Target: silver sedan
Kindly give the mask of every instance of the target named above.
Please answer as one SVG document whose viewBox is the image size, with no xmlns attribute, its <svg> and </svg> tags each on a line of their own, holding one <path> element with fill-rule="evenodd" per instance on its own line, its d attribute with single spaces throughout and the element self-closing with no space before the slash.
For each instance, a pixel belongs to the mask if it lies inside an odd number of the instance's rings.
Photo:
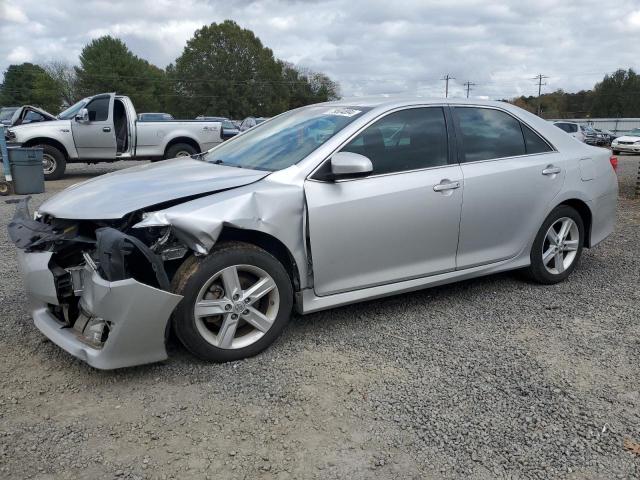
<svg viewBox="0 0 640 480">
<path fill-rule="evenodd" d="M 279 115 L 201 155 L 145 165 L 99 177 L 71 187 L 44 203 L 33 216 L 22 201 L 8 231 L 16 244 L 36 326 L 57 345 L 97 368 L 108 369 L 158 361 L 167 357 L 165 342 L 171 330 L 194 355 L 210 361 L 230 361 L 257 354 L 271 344 L 284 329 L 294 307 L 301 314 L 513 269 L 524 269 L 533 280 L 547 285 L 565 280 L 577 266 L 583 249 L 596 246 L 613 231 L 617 196 L 616 163 L 608 151 L 583 144 L 547 122 L 510 104 L 498 102 L 430 101 L 416 99 L 360 99 L 307 106 Z"/>
</svg>

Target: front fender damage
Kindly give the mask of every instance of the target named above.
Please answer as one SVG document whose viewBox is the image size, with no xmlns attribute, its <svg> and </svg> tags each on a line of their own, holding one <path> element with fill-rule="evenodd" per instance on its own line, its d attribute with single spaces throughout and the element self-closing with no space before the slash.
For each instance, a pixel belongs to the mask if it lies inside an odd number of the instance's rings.
<svg viewBox="0 0 640 480">
<path fill-rule="evenodd" d="M 307 278 L 306 245 L 304 231 L 305 206 L 303 188 L 294 185 L 274 183 L 268 184 L 263 185 L 259 190 L 252 185 L 216 194 L 215 196 L 201 198 L 163 210 L 147 213 L 142 221 L 133 226 L 133 228 L 164 227 L 169 226 L 176 237 L 197 254 L 204 255 L 211 250 L 226 227 L 263 232 L 280 240 L 290 252 L 299 270 L 300 279 Z"/>
</svg>

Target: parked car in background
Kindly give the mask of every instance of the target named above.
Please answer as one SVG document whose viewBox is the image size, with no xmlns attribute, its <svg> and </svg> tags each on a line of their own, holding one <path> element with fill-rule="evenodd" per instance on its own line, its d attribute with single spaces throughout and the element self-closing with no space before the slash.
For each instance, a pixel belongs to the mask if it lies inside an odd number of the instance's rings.
<svg viewBox="0 0 640 480">
<path fill-rule="evenodd" d="M 241 123 L 239 129 L 242 132 L 247 130 L 263 122 L 269 118 L 267 117 L 246 117 Z"/>
<path fill-rule="evenodd" d="M 5 135 L 9 143 L 29 147 L 39 147 L 43 149 L 43 166 L 46 180 L 58 179 L 64 174 L 67 163 L 76 162 L 94 163 L 120 160 L 147 159 L 156 160 L 187 156 L 205 151 L 222 142 L 220 122 L 213 122 L 189 120 L 151 122 L 136 122 L 137 116 L 134 106 L 128 97 L 108 92 L 81 100 L 58 115 L 57 120 L 18 126 L 7 129 Z"/>
<path fill-rule="evenodd" d="M 0 109 L 0 121 L 3 125 L 7 126 L 11 124 L 11 120 L 14 114 L 20 107 L 3 107 L 1 108 Z"/>
<path fill-rule="evenodd" d="M 224 141 L 237 135 L 240 131 L 232 121 L 225 117 L 205 116 L 200 116 L 196 117 L 196 120 L 217 121 L 221 122 L 222 128 L 221 136 Z"/>
<path fill-rule="evenodd" d="M 583 129 L 580 124 L 573 122 L 554 122 L 554 125 L 559 128 L 568 133 L 575 138 L 581 142 L 585 142 L 586 136 Z"/>
<path fill-rule="evenodd" d="M 603 135 L 605 140 L 605 145 L 611 145 L 614 139 L 618 137 L 618 135 L 613 132 L 609 130 L 595 129 L 596 131 L 597 132 Z"/>
<path fill-rule="evenodd" d="M 55 116 L 41 109 L 27 105 L 26 106 L 20 107 L 15 111 L 8 125 L 6 126 L 15 126 L 41 122 L 57 120 Z"/>
<path fill-rule="evenodd" d="M 592 127 L 589 125 L 580 125 L 580 129 L 581 128 L 585 136 L 584 142 L 590 145 L 598 146 L 602 146 L 606 145 L 606 139 L 604 135 L 598 132 Z"/>
<path fill-rule="evenodd" d="M 24 200 L 9 227 L 9 235 L 16 246 L 35 325 L 54 343 L 96 368 L 109 369 L 165 360 L 167 333 L 172 330 L 191 353 L 207 361 L 233 361 L 257 354 L 273 343 L 285 327 L 293 309 L 307 313 L 513 269 L 523 269 L 537 282 L 550 285 L 565 280 L 578 265 L 583 248 L 595 247 L 614 230 L 617 200 L 617 180 L 610 152 L 577 142 L 546 121 L 509 103 L 413 98 L 340 101 L 307 106 L 287 112 L 245 132 L 202 155 L 126 169 L 78 184 L 46 200 L 32 217 Z M 397 325 L 401 329 L 403 308 L 399 307 Z"/>
<path fill-rule="evenodd" d="M 144 122 L 165 121 L 171 121 L 175 119 L 171 114 L 165 113 L 139 113 L 138 116 L 138 121 Z"/>
<path fill-rule="evenodd" d="M 640 153 L 640 128 L 632 130 L 624 135 L 616 138 L 612 141 L 611 147 L 614 154 L 617 154 L 621 152 Z"/>
</svg>

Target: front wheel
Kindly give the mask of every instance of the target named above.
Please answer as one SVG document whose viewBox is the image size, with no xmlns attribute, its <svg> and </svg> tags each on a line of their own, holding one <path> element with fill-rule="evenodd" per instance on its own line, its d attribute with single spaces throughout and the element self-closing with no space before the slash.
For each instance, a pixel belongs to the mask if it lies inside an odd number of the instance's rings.
<svg viewBox="0 0 640 480">
<path fill-rule="evenodd" d="M 290 278 L 281 263 L 269 253 L 253 245 L 239 242 L 229 242 L 218 246 L 205 258 L 192 257 L 184 262 L 175 275 L 172 283 L 173 291 L 184 296 L 174 315 L 174 329 L 179 339 L 190 352 L 204 360 L 218 362 L 234 361 L 258 354 L 275 341 L 290 318 L 293 301 L 293 291 Z"/>
<path fill-rule="evenodd" d="M 527 270 L 528 275 L 534 280 L 543 284 L 554 284 L 565 280 L 576 267 L 580 259 L 584 242 L 584 224 L 580 215 L 573 207 L 562 205 L 553 210 L 542 225 L 535 239 L 530 255 L 531 263 Z"/>
</svg>

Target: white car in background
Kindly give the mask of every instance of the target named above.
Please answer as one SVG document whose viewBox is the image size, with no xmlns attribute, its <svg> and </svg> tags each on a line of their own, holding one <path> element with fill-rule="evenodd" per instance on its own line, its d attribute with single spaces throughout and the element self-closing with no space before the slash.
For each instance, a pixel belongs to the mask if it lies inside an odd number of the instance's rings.
<svg viewBox="0 0 640 480">
<path fill-rule="evenodd" d="M 622 152 L 640 153 L 640 127 L 632 130 L 625 135 L 617 138 L 612 141 L 611 147 L 614 154 L 618 154 Z"/>
<path fill-rule="evenodd" d="M 563 130 L 581 142 L 585 142 L 586 136 L 584 126 L 574 122 L 554 122 L 555 126 Z"/>
</svg>

